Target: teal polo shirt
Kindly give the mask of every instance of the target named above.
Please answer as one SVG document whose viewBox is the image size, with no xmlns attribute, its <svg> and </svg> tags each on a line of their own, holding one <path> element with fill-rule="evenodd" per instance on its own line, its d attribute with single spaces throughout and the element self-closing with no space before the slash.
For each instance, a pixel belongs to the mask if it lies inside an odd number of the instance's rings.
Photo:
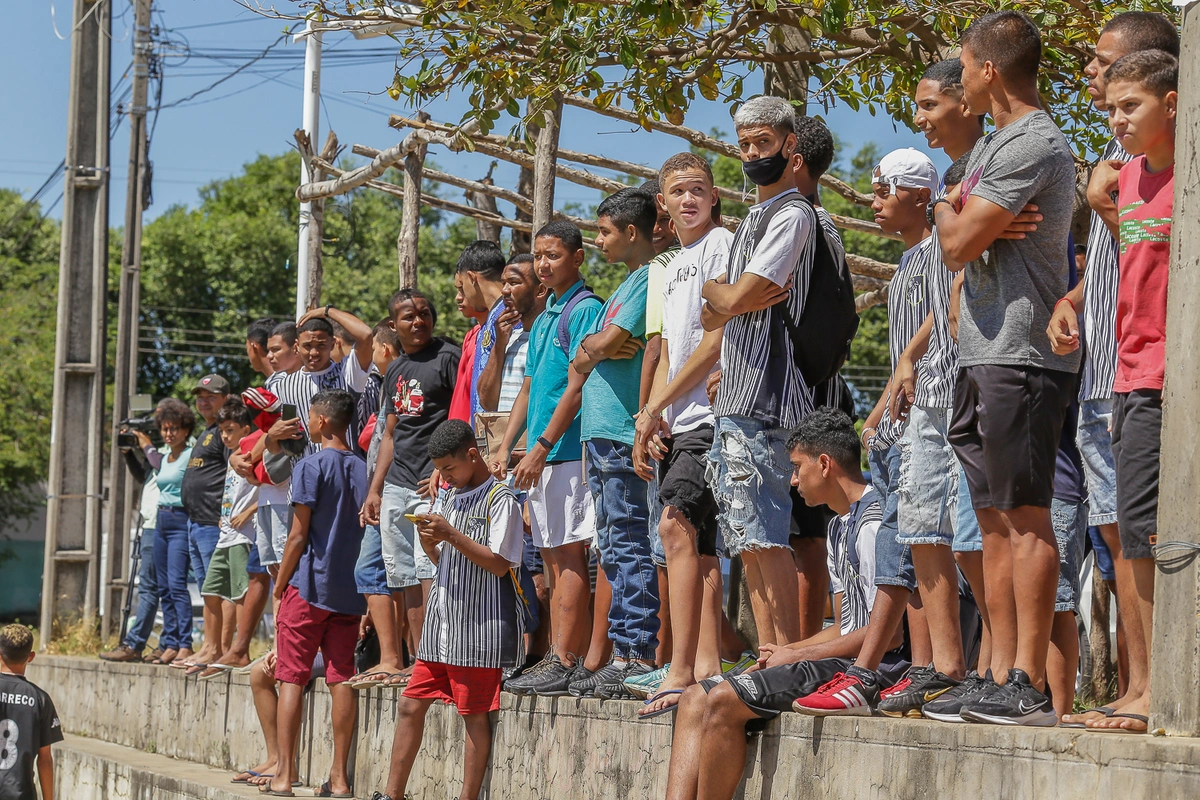
<svg viewBox="0 0 1200 800">
<path fill-rule="evenodd" d="M 583 338 L 593 331 L 595 320 L 599 317 L 602 303 L 595 299 L 585 300 L 576 305 L 568 322 L 570 340 L 565 353 L 558 339 L 559 321 L 567 303 L 574 294 L 584 288 L 584 282 L 581 278 L 560 297 L 550 294 L 545 311 L 537 318 L 530 332 L 525 375 L 531 380 L 527 416 L 528 440 L 531 444 L 543 434 L 567 387 L 569 365 Z M 547 456 L 547 461 L 574 461 L 582 459 L 580 414 L 577 414 L 571 425 Z"/>
<path fill-rule="evenodd" d="M 604 360 L 597 364 L 582 389 L 582 440 L 605 439 L 633 446 L 635 437 L 634 416 L 638 410 L 644 350 L 639 350 L 633 358 Z M 599 332 L 614 324 L 645 344 L 647 296 L 649 269 L 647 264 L 630 273 L 604 305 L 592 332 Z"/>
</svg>

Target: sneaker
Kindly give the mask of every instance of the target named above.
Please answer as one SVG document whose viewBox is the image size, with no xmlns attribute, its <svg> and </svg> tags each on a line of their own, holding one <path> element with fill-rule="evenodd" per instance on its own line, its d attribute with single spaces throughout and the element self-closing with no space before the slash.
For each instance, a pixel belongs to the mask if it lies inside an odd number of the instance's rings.
<svg viewBox="0 0 1200 800">
<path fill-rule="evenodd" d="M 551 651 L 542 660 L 519 675 L 511 679 L 502 686 L 503 690 L 516 694 L 535 694 L 529 687 L 538 682 L 543 673 L 549 670 L 564 670 L 568 669 L 561 663 L 556 654 Z"/>
<path fill-rule="evenodd" d="M 618 664 L 610 659 L 609 663 L 594 672 L 579 664 L 571 678 L 568 689 L 569 694 L 574 697 L 592 697 L 599 686 L 608 681 L 624 675 L 624 664 Z"/>
<path fill-rule="evenodd" d="M 741 657 L 735 662 L 721 661 L 721 669 L 722 675 L 737 670 L 736 674 L 740 674 L 750 667 L 757 664 L 757 657 L 748 651 L 742 653 Z"/>
<path fill-rule="evenodd" d="M 623 681 L 627 690 L 636 697 L 644 700 L 652 696 L 658 691 L 669 671 L 670 663 L 663 667 L 644 674 L 628 677 Z"/>
<path fill-rule="evenodd" d="M 1049 689 L 1044 693 L 1033 687 L 1026 672 L 1015 668 L 1009 670 L 1008 680 L 1001 690 L 977 699 L 969 704 L 964 704 L 961 713 L 962 719 L 995 724 L 1052 727 L 1058 723 Z"/>
<path fill-rule="evenodd" d="M 852 715 L 870 716 L 872 712 L 871 707 L 880 697 L 880 680 L 878 674 L 873 671 L 852 665 L 843 673 L 838 673 L 829 681 L 812 693 L 798 699 L 792 703 L 793 710 L 800 713 L 815 716 Z"/>
<path fill-rule="evenodd" d="M 567 694 L 569 685 L 575 671 L 575 667 L 566 665 L 560 661 L 556 655 L 551 659 L 547 659 L 548 663 L 527 681 L 513 682 L 522 688 L 516 692 L 530 695 L 549 696 L 562 696 Z"/>
<path fill-rule="evenodd" d="M 963 681 L 934 700 L 923 705 L 921 712 L 924 717 L 942 722 L 957 723 L 969 722 L 959 714 L 965 704 L 974 702 L 982 697 L 989 695 L 1000 688 L 992 681 L 990 669 L 985 677 L 974 671 L 969 672 Z"/>
<path fill-rule="evenodd" d="M 930 667 L 917 667 L 909 670 L 899 682 L 881 692 L 877 709 L 882 714 L 891 717 L 922 718 L 922 707 L 927 703 L 933 701 L 960 683 Z"/>
<path fill-rule="evenodd" d="M 641 676 L 654 671 L 655 667 L 640 662 L 632 661 L 618 662 L 614 661 L 614 666 L 620 667 L 621 671 L 594 689 L 594 696 L 607 700 L 631 700 L 636 698 L 625 686 L 624 681 L 630 678 Z"/>
<path fill-rule="evenodd" d="M 113 650 L 99 654 L 99 659 L 111 662 L 142 662 L 142 654 L 125 645 L 121 645 Z"/>
</svg>

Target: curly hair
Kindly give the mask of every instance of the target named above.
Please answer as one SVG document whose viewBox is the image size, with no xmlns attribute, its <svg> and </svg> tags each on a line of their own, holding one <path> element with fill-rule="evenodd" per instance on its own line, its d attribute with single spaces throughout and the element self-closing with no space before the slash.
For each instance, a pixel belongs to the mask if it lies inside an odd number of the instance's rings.
<svg viewBox="0 0 1200 800">
<path fill-rule="evenodd" d="M 165 398 L 158 403 L 154 413 L 155 422 L 160 428 L 167 423 L 173 423 L 187 434 L 191 434 L 195 428 L 196 422 L 195 415 L 189 406 L 176 398 Z"/>
</svg>

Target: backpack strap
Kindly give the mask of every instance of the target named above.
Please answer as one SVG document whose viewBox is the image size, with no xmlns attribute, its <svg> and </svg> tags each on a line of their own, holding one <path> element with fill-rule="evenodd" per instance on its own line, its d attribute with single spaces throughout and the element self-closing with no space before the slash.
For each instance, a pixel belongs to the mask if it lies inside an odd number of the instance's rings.
<svg viewBox="0 0 1200 800">
<path fill-rule="evenodd" d="M 570 319 L 577 306 L 589 299 L 600 299 L 585 285 L 581 287 L 567 300 L 563 310 L 559 317 L 557 331 L 557 339 L 560 347 L 569 360 L 572 356 L 570 349 Z"/>
<path fill-rule="evenodd" d="M 518 600 L 524 605 L 527 614 L 530 610 L 530 601 L 524 593 L 519 580 L 516 569 L 510 567 L 509 571 L 509 575 Z M 489 491 L 487 499 L 489 510 L 497 492 L 504 488 L 508 488 L 505 484 L 497 481 Z"/>
</svg>

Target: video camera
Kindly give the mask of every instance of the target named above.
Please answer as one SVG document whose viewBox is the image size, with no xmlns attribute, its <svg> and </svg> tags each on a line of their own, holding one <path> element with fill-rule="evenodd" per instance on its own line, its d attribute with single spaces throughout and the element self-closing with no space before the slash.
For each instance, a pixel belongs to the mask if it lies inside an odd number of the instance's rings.
<svg viewBox="0 0 1200 800">
<path fill-rule="evenodd" d="M 138 448 L 138 440 L 131 431 L 139 431 L 154 439 L 158 433 L 158 426 L 152 411 L 153 405 L 148 395 L 133 395 L 130 399 L 129 409 L 134 412 L 143 412 L 141 415 L 124 419 L 120 421 L 121 432 L 118 433 L 117 440 L 118 447 L 123 450 Z"/>
</svg>

